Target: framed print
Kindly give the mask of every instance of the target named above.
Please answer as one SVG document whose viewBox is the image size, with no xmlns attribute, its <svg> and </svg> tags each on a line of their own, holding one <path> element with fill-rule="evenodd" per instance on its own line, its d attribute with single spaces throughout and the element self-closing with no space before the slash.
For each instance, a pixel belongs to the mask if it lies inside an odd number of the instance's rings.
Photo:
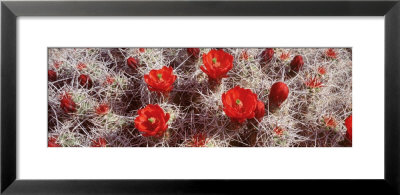
<svg viewBox="0 0 400 195">
<path fill-rule="evenodd" d="M 160 193 L 215 194 L 255 193 L 266 188 L 286 194 L 304 192 L 315 194 L 328 190 L 333 194 L 372 192 L 387 194 L 399 194 L 399 176 L 397 119 L 398 59 L 398 29 L 400 9 L 398 1 L 203 1 L 45 1 L 3 1 L 2 5 L 2 31 L 1 170 L 1 191 L 6 194 L 36 193 L 49 194 L 103 193 L 108 194 L 156 194 Z M 304 186 L 315 186 L 312 191 Z"/>
</svg>

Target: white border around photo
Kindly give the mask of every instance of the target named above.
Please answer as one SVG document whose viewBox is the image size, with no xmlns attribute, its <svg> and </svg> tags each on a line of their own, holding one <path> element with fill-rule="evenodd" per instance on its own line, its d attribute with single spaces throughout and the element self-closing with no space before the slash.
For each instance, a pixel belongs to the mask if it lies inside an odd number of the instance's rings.
<svg viewBox="0 0 400 195">
<path fill-rule="evenodd" d="M 17 68 L 18 72 L 17 85 L 17 179 L 384 179 L 384 17 L 50 17 L 18 17 L 17 52 Z M 47 148 L 47 47 L 353 47 L 353 147 L 349 148 Z"/>
</svg>

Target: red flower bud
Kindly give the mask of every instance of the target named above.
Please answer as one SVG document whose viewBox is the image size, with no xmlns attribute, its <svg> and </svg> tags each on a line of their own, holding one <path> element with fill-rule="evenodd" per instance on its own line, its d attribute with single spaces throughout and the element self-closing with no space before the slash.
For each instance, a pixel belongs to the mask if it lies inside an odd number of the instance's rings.
<svg viewBox="0 0 400 195">
<path fill-rule="evenodd" d="M 276 135 L 281 136 L 282 136 L 285 130 L 285 129 L 282 128 L 277 126 L 278 127 L 273 128 L 275 129 L 273 130 Z"/>
<path fill-rule="evenodd" d="M 145 52 L 145 48 L 139 48 L 139 52 L 144 53 Z"/>
<path fill-rule="evenodd" d="M 92 147 L 106 147 L 107 143 L 106 139 L 102 138 L 98 138 L 97 140 L 93 140 L 91 146 Z"/>
<path fill-rule="evenodd" d="M 68 94 L 66 94 L 62 96 L 60 107 L 64 110 L 64 112 L 68 113 L 72 113 L 77 111 L 76 109 L 76 105 L 74 101 L 73 101 L 71 96 Z"/>
<path fill-rule="evenodd" d="M 115 79 L 113 77 L 109 76 L 107 76 L 106 81 L 107 84 L 112 85 L 114 83 Z"/>
<path fill-rule="evenodd" d="M 62 63 L 63 62 L 56 61 L 55 60 L 53 65 L 57 70 L 59 68 Z"/>
<path fill-rule="evenodd" d="M 192 139 L 190 144 L 189 145 L 189 146 L 194 147 L 204 147 L 207 143 L 206 136 L 202 133 L 197 133 L 199 134 L 195 134 Z"/>
<path fill-rule="evenodd" d="M 280 56 L 280 60 L 283 61 L 287 60 L 290 56 L 290 54 L 288 53 L 282 53 Z"/>
<path fill-rule="evenodd" d="M 148 89 L 151 91 L 158 91 L 156 92 L 166 93 L 170 92 L 173 88 L 173 84 L 177 77 L 177 76 L 173 74 L 173 68 L 164 66 L 162 69 L 152 70 L 146 75 L 144 75 L 144 79 L 145 81 L 148 85 Z"/>
<path fill-rule="evenodd" d="M 322 75 L 326 74 L 326 71 L 324 67 L 320 67 L 318 68 L 318 72 L 321 76 Z"/>
<path fill-rule="evenodd" d="M 191 56 L 197 59 L 198 57 L 199 59 L 200 49 L 198 48 L 187 48 L 187 53 Z"/>
<path fill-rule="evenodd" d="M 144 108 L 138 110 L 138 117 L 136 117 L 134 121 L 136 130 L 137 129 L 144 134 L 142 135 L 145 136 L 152 136 L 159 137 L 164 134 L 168 127 L 167 123 L 170 117 L 169 113 L 164 113 L 164 110 L 158 105 L 149 104 Z"/>
<path fill-rule="evenodd" d="M 212 50 L 206 54 L 203 54 L 203 57 L 202 57 L 204 65 L 200 67 L 201 70 L 208 75 L 209 79 L 218 80 L 228 77 L 227 72 L 233 68 L 233 56 L 226 52 L 221 49 L 222 50 Z"/>
<path fill-rule="evenodd" d="M 327 50 L 326 49 L 325 55 L 327 58 L 336 59 L 337 57 L 336 52 L 331 48 Z"/>
<path fill-rule="evenodd" d="M 136 69 L 138 66 L 138 60 L 134 59 L 136 58 L 130 57 L 127 59 L 127 65 L 132 69 Z"/>
<path fill-rule="evenodd" d="M 259 121 L 261 121 L 265 114 L 265 106 L 263 102 L 262 101 L 258 101 L 257 104 L 257 106 L 255 112 L 255 118 Z"/>
<path fill-rule="evenodd" d="M 56 72 L 52 70 L 48 70 L 48 80 L 53 82 L 57 80 L 57 76 Z"/>
<path fill-rule="evenodd" d="M 326 116 L 322 119 L 324 119 L 325 126 L 329 128 L 336 128 L 337 124 L 337 123 L 334 117 L 328 116 L 330 117 Z"/>
<path fill-rule="evenodd" d="M 108 104 L 103 103 L 105 104 L 100 104 L 96 109 L 96 113 L 99 115 L 103 115 L 108 113 L 109 109 L 109 108 Z"/>
<path fill-rule="evenodd" d="M 50 137 L 48 140 L 48 147 L 60 147 L 62 146 L 56 143 L 57 142 L 57 138 L 53 137 Z"/>
<path fill-rule="evenodd" d="M 285 83 L 281 82 L 277 82 L 273 84 L 270 90 L 269 97 L 269 102 L 270 106 L 276 107 L 280 107 L 280 106 L 287 98 L 289 93 L 289 89 Z"/>
<path fill-rule="evenodd" d="M 270 48 L 266 48 L 262 53 L 261 55 L 262 59 L 265 63 L 267 63 L 271 62 L 272 59 L 274 55 L 274 49 Z"/>
<path fill-rule="evenodd" d="M 248 56 L 249 58 L 247 51 L 242 51 L 241 56 L 242 59 L 247 60 L 248 60 Z"/>
<path fill-rule="evenodd" d="M 250 89 L 245 89 L 238 86 L 235 87 L 222 94 L 223 109 L 226 115 L 232 119 L 230 120 L 236 121 L 240 123 L 242 123 L 246 121 L 246 119 L 250 119 L 255 117 L 255 112 L 258 104 L 257 95 L 253 93 Z"/>
<path fill-rule="evenodd" d="M 77 66 L 78 71 L 79 70 L 82 70 L 86 68 L 87 67 L 86 64 L 82 63 L 79 63 Z"/>
<path fill-rule="evenodd" d="M 322 87 L 322 83 L 317 77 L 313 77 L 309 79 L 305 82 L 305 85 L 310 88 L 317 88 Z"/>
<path fill-rule="evenodd" d="M 346 136 L 351 142 L 352 140 L 352 115 L 351 115 L 345 119 L 345 125 L 347 129 Z"/>
<path fill-rule="evenodd" d="M 81 74 L 78 79 L 80 85 L 84 87 L 91 88 L 93 83 L 91 79 L 88 75 Z"/>
<path fill-rule="evenodd" d="M 290 64 L 290 67 L 292 71 L 296 72 L 300 71 L 300 70 L 303 66 L 304 65 L 303 58 L 302 56 L 298 55 L 294 57 Z"/>
</svg>

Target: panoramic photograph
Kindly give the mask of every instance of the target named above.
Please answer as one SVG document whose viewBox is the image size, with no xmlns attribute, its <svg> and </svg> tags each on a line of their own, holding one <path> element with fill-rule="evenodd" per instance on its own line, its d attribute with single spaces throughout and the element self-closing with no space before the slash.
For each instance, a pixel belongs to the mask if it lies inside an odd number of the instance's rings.
<svg viewBox="0 0 400 195">
<path fill-rule="evenodd" d="M 352 48 L 224 48 L 48 48 L 48 147 L 352 147 Z"/>
</svg>

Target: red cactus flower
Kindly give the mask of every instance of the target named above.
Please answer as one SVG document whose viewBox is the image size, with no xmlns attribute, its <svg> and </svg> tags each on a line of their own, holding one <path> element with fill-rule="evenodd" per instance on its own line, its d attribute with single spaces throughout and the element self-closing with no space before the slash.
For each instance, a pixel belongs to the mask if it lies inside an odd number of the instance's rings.
<svg viewBox="0 0 400 195">
<path fill-rule="evenodd" d="M 60 100 L 60 104 L 61 110 L 62 108 L 64 112 L 68 113 L 72 113 L 77 111 L 75 102 L 72 99 L 71 95 L 67 94 L 64 94 L 62 97 L 61 102 Z"/>
<path fill-rule="evenodd" d="M 325 51 L 325 56 L 332 59 L 336 59 L 337 57 L 337 55 L 335 51 L 331 48 L 329 48 L 329 49 Z"/>
<path fill-rule="evenodd" d="M 305 85 L 310 88 L 317 88 L 322 87 L 322 83 L 323 85 L 322 81 L 320 81 L 317 77 L 313 77 L 309 79 L 305 82 Z"/>
<path fill-rule="evenodd" d="M 115 79 L 113 77 L 109 76 L 107 76 L 106 81 L 107 84 L 112 85 L 114 83 Z"/>
<path fill-rule="evenodd" d="M 249 57 L 247 52 L 245 49 L 243 52 L 242 50 L 241 57 L 242 59 L 247 60 L 248 60 L 248 56 Z"/>
<path fill-rule="evenodd" d="M 324 67 L 318 67 L 318 74 L 322 75 L 326 74 L 326 71 Z"/>
<path fill-rule="evenodd" d="M 105 147 L 107 146 L 107 142 L 106 139 L 102 138 L 98 138 L 97 140 L 92 140 L 91 147 Z"/>
<path fill-rule="evenodd" d="M 187 53 L 193 57 L 197 59 L 198 57 L 199 59 L 200 49 L 198 48 L 187 48 Z"/>
<path fill-rule="evenodd" d="M 290 67 L 292 71 L 296 72 L 300 71 L 304 64 L 303 59 L 303 57 L 299 55 L 298 55 L 294 57 L 290 64 Z"/>
<path fill-rule="evenodd" d="M 246 121 L 246 119 L 250 119 L 255 117 L 255 111 L 257 107 L 257 95 L 253 93 L 250 89 L 245 89 L 238 86 L 235 87 L 222 94 L 223 109 L 226 115 L 232 119 L 230 120 L 236 121 L 240 123 L 242 123 Z"/>
<path fill-rule="evenodd" d="M 261 121 L 265 114 L 265 106 L 263 102 L 262 101 L 258 101 L 257 104 L 257 106 L 255 112 L 255 118 L 259 121 Z"/>
<path fill-rule="evenodd" d="M 148 85 L 148 89 L 151 91 L 158 91 L 156 92 L 166 93 L 170 92 L 173 88 L 173 84 L 177 77 L 177 76 L 173 74 L 173 68 L 164 66 L 162 69 L 155 70 L 151 70 L 148 75 L 144 75 L 144 79 L 145 81 Z"/>
<path fill-rule="evenodd" d="M 270 48 L 266 48 L 262 53 L 261 55 L 262 59 L 265 63 L 269 63 L 272 59 L 274 55 L 274 49 Z"/>
<path fill-rule="evenodd" d="M 95 109 L 97 114 L 100 115 L 104 115 L 108 113 L 109 109 L 109 108 L 108 104 L 104 103 L 102 104 L 101 104 Z"/>
<path fill-rule="evenodd" d="M 200 134 L 195 134 L 192 139 L 191 142 L 190 144 L 189 142 L 189 146 L 194 147 L 204 147 L 207 143 L 206 136 L 202 133 L 198 133 Z"/>
<path fill-rule="evenodd" d="M 144 108 L 138 110 L 138 117 L 136 117 L 134 121 L 136 130 L 137 129 L 144 134 L 142 135 L 145 136 L 153 136 L 158 137 L 164 134 L 168 127 L 167 123 L 170 117 L 169 113 L 164 113 L 163 109 L 158 105 L 149 104 Z"/>
<path fill-rule="evenodd" d="M 138 60 L 134 59 L 136 58 L 130 57 L 126 60 L 128 61 L 126 62 L 128 66 L 132 69 L 136 69 L 138 65 Z"/>
<path fill-rule="evenodd" d="M 280 106 L 287 98 L 289 93 L 289 89 L 285 83 L 281 82 L 275 82 L 271 87 L 269 95 L 269 100 L 270 106 L 275 107 L 280 107 Z"/>
<path fill-rule="evenodd" d="M 275 130 L 273 130 L 276 135 L 281 136 L 282 136 L 285 130 L 285 129 L 282 128 L 278 126 L 273 129 Z"/>
<path fill-rule="evenodd" d="M 331 128 L 336 128 L 337 124 L 337 123 L 334 117 L 328 116 L 324 116 L 323 119 L 326 127 Z"/>
<path fill-rule="evenodd" d="M 352 140 L 352 115 L 351 115 L 345 119 L 345 125 L 347 129 L 346 136 L 351 142 Z"/>
<path fill-rule="evenodd" d="M 57 73 L 56 72 L 52 70 L 48 70 L 48 80 L 53 82 L 57 80 Z"/>
<path fill-rule="evenodd" d="M 290 54 L 288 53 L 282 53 L 280 56 L 280 60 L 282 61 L 286 61 L 290 56 Z"/>
<path fill-rule="evenodd" d="M 61 147 L 61 145 L 56 143 L 57 142 L 57 138 L 53 137 L 50 137 L 48 140 L 48 147 Z"/>
<path fill-rule="evenodd" d="M 79 70 L 82 70 L 86 68 L 87 67 L 86 64 L 82 63 L 79 63 L 77 66 L 78 71 Z"/>
<path fill-rule="evenodd" d="M 218 80 L 228 77 L 227 72 L 233 68 L 233 56 L 228 53 L 227 53 L 221 49 L 222 50 L 212 50 L 206 54 L 203 54 L 203 57 L 202 57 L 204 65 L 200 67 L 202 71 L 208 75 L 209 79 Z"/>
</svg>

